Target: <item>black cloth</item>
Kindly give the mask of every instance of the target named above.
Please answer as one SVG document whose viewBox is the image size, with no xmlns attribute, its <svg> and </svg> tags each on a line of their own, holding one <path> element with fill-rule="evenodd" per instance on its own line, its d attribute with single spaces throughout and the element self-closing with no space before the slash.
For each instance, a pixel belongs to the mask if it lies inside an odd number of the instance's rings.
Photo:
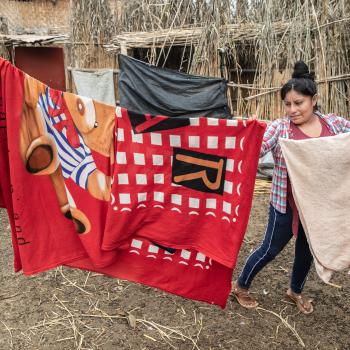
<svg viewBox="0 0 350 350">
<path fill-rule="evenodd" d="M 229 118 L 230 116 L 226 95 L 227 87 L 227 83 L 226 79 L 199 76 L 186 74 L 178 71 L 157 67 L 124 55 L 119 54 L 119 61 L 120 73 L 118 86 L 119 90 L 120 106 L 137 113 L 175 117 L 194 117 Z"/>
</svg>

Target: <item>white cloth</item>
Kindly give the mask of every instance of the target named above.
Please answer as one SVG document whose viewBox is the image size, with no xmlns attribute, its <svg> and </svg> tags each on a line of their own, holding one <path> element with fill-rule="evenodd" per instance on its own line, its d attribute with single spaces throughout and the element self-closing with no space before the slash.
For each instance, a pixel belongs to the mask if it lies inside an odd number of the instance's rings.
<svg viewBox="0 0 350 350">
<path fill-rule="evenodd" d="M 107 104 L 115 106 L 116 103 L 115 98 L 113 78 L 113 69 L 100 70 L 93 72 L 86 72 L 75 69 L 72 72 L 73 79 L 77 90 L 77 95 L 88 97 L 101 102 Z"/>
<path fill-rule="evenodd" d="M 279 140 L 286 163 L 295 201 L 303 227 L 307 237 L 311 251 L 314 257 L 317 272 L 323 281 L 328 283 L 333 272 L 348 269 L 350 265 L 350 217 L 349 213 L 350 205 L 350 134 L 340 134 L 340 135 L 302 140 L 291 140 L 283 139 Z"/>
</svg>

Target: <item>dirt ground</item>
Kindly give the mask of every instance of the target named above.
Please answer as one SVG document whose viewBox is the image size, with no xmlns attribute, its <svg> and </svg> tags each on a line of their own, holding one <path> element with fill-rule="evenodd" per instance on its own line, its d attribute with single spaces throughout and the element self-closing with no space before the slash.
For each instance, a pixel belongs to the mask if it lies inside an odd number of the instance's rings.
<svg viewBox="0 0 350 350">
<path fill-rule="evenodd" d="M 341 289 L 326 285 L 319 279 L 313 268 L 306 286 L 306 292 L 314 298 L 315 312 L 308 316 L 300 314 L 284 297 L 288 284 L 293 255 L 294 242 L 290 243 L 277 259 L 265 268 L 255 279 L 252 290 L 259 300 L 261 309 L 251 311 L 242 309 L 231 297 L 225 310 L 202 303 L 188 300 L 140 285 L 78 270 L 61 268 L 29 278 L 13 272 L 12 263 L 12 250 L 6 212 L 0 209 L 0 231 L 1 236 L 0 259 L 0 349 L 173 349 L 301 349 L 304 343 L 305 349 L 350 349 L 350 300 L 349 296 L 350 276 L 345 273 L 338 273 L 332 282 L 341 285 Z M 234 277 L 236 276 L 247 256 L 260 242 L 267 219 L 268 194 L 255 196 L 248 230 Z"/>
</svg>

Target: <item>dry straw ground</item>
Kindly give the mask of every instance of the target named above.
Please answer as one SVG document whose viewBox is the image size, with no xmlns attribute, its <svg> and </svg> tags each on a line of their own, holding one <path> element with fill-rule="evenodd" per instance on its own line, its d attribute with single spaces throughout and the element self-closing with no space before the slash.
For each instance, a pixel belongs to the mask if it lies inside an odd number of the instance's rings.
<svg viewBox="0 0 350 350">
<path fill-rule="evenodd" d="M 293 256 L 294 241 L 290 243 L 280 256 L 257 276 L 252 290 L 261 303 L 256 311 L 244 310 L 231 298 L 225 310 L 202 303 L 184 299 L 144 286 L 83 271 L 60 268 L 28 278 L 12 272 L 12 255 L 9 230 L 5 210 L 0 210 L 1 239 L 0 254 L 0 349 L 17 349 L 21 350 L 42 349 L 66 350 L 77 349 L 202 349 L 291 349 L 347 350 L 350 344 L 348 328 L 350 319 L 349 276 L 345 273 L 337 274 L 334 281 L 340 288 L 325 285 L 318 278 L 313 269 L 306 286 L 306 292 L 314 298 L 315 312 L 309 316 L 301 315 L 297 310 L 284 296 L 287 287 Z M 255 197 L 247 235 L 239 259 L 236 275 L 251 250 L 257 246 L 263 234 L 267 215 L 268 197 L 265 188 L 261 187 Z"/>
</svg>

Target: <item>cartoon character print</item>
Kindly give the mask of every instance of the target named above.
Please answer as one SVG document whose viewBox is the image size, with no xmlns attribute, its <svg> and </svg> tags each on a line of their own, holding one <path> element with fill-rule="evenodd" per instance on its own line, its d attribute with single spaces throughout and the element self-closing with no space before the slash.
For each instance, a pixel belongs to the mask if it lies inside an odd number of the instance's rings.
<svg viewBox="0 0 350 350">
<path fill-rule="evenodd" d="M 114 107 L 103 105 L 91 99 L 51 89 L 26 74 L 24 86 L 25 97 L 20 134 L 20 149 L 25 166 L 28 172 L 34 175 L 45 175 L 50 176 L 57 196 L 62 213 L 68 218 L 73 220 L 79 233 L 89 233 L 91 226 L 89 220 L 83 212 L 77 208 L 74 200 L 63 180 L 70 179 L 81 188 L 89 192 L 91 196 L 99 200 L 109 201 L 111 178 L 98 168 L 93 156 L 93 151 L 109 158 L 113 152 L 110 132 L 113 128 L 113 118 L 107 118 L 114 114 Z"/>
</svg>

